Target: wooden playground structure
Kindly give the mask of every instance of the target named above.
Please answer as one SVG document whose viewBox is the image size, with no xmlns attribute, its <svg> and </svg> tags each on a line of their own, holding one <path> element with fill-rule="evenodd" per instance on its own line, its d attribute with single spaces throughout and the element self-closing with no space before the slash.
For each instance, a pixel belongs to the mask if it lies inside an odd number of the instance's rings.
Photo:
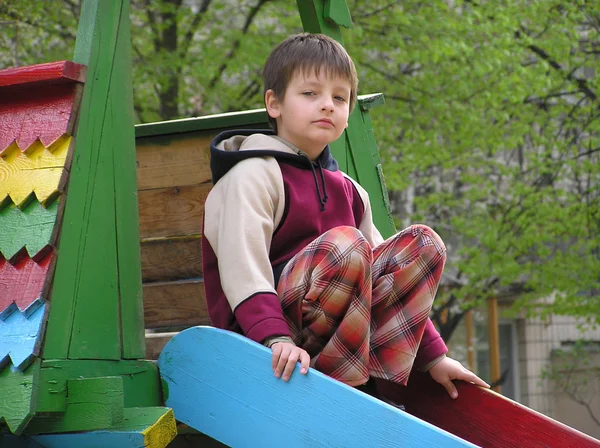
<svg viewBox="0 0 600 448">
<path fill-rule="evenodd" d="M 223 446 L 364 446 L 600 447 L 600 442 L 488 390 L 459 383 L 460 398 L 454 401 L 425 374 L 414 373 L 407 388 L 382 383 L 387 396 L 407 405 L 406 413 L 316 372 L 283 383 L 272 377 L 267 349 L 239 335 L 208 327 L 201 267 L 200 240 L 203 204 L 210 189 L 209 141 L 223 129 L 267 128 L 264 109 L 134 126 L 128 0 L 84 0 L 73 59 L 0 71 L 0 447 L 147 447 Z M 331 148 L 342 169 L 369 190 L 376 225 L 385 237 L 395 232 L 369 110 L 384 103 L 382 94 L 362 95 L 351 116 L 348 129 Z M 351 26 L 351 17 L 344 0 L 297 0 L 305 31 L 324 33 L 342 42 L 340 26 Z M 167 338 L 146 331 L 167 328 L 186 329 Z"/>
</svg>

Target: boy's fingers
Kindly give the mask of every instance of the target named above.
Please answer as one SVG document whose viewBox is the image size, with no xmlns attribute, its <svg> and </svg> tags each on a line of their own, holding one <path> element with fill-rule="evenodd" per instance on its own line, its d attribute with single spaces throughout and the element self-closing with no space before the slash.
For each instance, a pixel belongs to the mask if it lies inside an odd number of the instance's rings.
<svg viewBox="0 0 600 448">
<path fill-rule="evenodd" d="M 467 380 L 477 385 L 488 388 L 491 386 L 472 372 L 469 372 L 469 374 Z"/>
<path fill-rule="evenodd" d="M 287 360 L 287 364 L 285 365 L 285 369 L 283 373 L 282 379 L 287 382 L 290 378 L 297 363 L 299 353 L 295 351 L 292 351 L 289 356 Z"/>
<path fill-rule="evenodd" d="M 442 384 L 446 389 L 450 396 L 454 399 L 458 397 L 458 393 L 457 390 L 455 386 L 451 380 L 447 380 L 449 381 L 445 382 Z"/>
<path fill-rule="evenodd" d="M 272 369 L 275 373 L 280 356 L 281 352 L 282 349 L 280 344 L 274 344 L 272 348 Z"/>
<path fill-rule="evenodd" d="M 280 354 L 279 360 L 275 370 L 275 375 L 278 379 L 280 377 L 288 361 L 288 360 L 291 350 L 284 346 Z"/>
<path fill-rule="evenodd" d="M 302 350 L 300 356 L 301 367 L 301 371 L 300 372 L 305 375 L 308 371 L 310 363 L 310 357 L 306 351 Z"/>
</svg>

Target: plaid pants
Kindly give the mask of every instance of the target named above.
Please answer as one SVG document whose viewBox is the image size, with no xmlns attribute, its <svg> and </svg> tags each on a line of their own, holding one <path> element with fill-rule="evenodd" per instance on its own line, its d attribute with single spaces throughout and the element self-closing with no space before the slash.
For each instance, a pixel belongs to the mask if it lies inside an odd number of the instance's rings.
<svg viewBox="0 0 600 448">
<path fill-rule="evenodd" d="M 441 277 L 446 258 L 446 249 L 440 237 L 429 226 L 413 225 L 395 235 L 373 249 L 360 232 L 354 227 L 337 227 L 320 236 L 292 258 L 283 271 L 277 288 L 283 311 L 295 343 L 305 349 L 311 357 L 311 366 L 333 378 L 352 386 L 364 384 L 370 376 L 389 380 L 405 385 L 412 367 Z"/>
</svg>

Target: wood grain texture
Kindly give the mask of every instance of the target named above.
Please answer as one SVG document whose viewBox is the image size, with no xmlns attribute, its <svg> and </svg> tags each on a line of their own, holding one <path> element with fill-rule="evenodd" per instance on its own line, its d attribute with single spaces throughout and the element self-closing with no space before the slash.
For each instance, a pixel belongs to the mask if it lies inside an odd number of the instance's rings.
<svg viewBox="0 0 600 448">
<path fill-rule="evenodd" d="M 189 326 L 209 323 L 203 282 L 199 280 L 188 280 L 186 281 L 160 282 L 145 284 L 143 288 L 144 300 L 144 315 L 146 328 L 156 328 L 172 326 Z"/>
<path fill-rule="evenodd" d="M 36 255 L 46 247 L 54 245 L 54 229 L 57 216 L 58 200 L 45 207 L 36 201 L 32 201 L 22 209 L 13 205 L 0 209 L 0 253 L 5 259 L 10 260 L 20 251 L 24 249 L 29 256 L 36 259 Z"/>
<path fill-rule="evenodd" d="M 187 237 L 163 238 L 148 240 L 142 240 L 141 245 L 141 263 L 142 281 L 147 282 L 168 281 L 202 277 L 201 237 L 199 234 Z"/>
<path fill-rule="evenodd" d="M 25 150 L 38 139 L 45 147 L 49 147 L 58 139 L 65 134 L 71 134 L 77 110 L 78 84 L 64 84 L 47 87 L 34 88 L 21 91 L 2 91 L 2 100 L 0 104 L 0 155 L 12 144 L 16 142 L 21 151 Z"/>
<path fill-rule="evenodd" d="M 119 285 L 121 340 L 122 358 L 127 359 L 139 359 L 145 357 L 144 325 L 142 291 L 140 249 L 140 238 L 136 175 L 136 154 L 134 128 L 133 87 L 132 76 L 129 1 L 122 2 L 119 36 L 116 46 L 113 70 L 113 81 L 110 88 L 111 109 L 108 113 L 115 119 L 105 132 L 112 134 L 114 138 L 115 220 L 117 243 L 117 261 Z"/>
<path fill-rule="evenodd" d="M 37 360 L 23 372 L 17 371 L 7 368 L 0 370 L 0 389 L 2 392 L 0 395 L 0 420 L 4 420 L 13 434 L 21 434 L 30 421 L 35 412 L 35 396 L 36 390 L 33 384 L 36 384 L 39 373 L 40 361 Z"/>
<path fill-rule="evenodd" d="M 136 407 L 152 407 L 162 405 L 162 399 L 160 381 L 155 363 L 148 361 L 134 361 L 130 360 L 112 361 L 82 360 L 44 360 L 40 372 L 38 406 L 38 411 L 44 413 L 65 411 L 67 404 L 67 381 L 72 378 L 80 378 L 111 377 L 118 376 L 123 379 L 124 403 L 125 408 Z"/>
<path fill-rule="evenodd" d="M 202 230 L 202 219 L 205 200 L 213 185 L 208 183 L 199 185 L 167 188 L 139 191 L 139 212 L 140 234 L 141 238 L 151 238 L 177 236 L 194 235 L 200 234 Z"/>
<path fill-rule="evenodd" d="M 363 447 L 367 446 L 440 447 L 474 446 L 467 442 L 417 419 L 412 416 L 313 370 L 305 376 L 296 371 L 288 383 L 275 378 L 272 373 L 270 350 L 240 335 L 208 327 L 194 327 L 181 332 L 168 343 L 158 361 L 161 377 L 166 384 L 165 391 L 166 404 L 173 409 L 177 420 L 190 426 L 230 446 L 281 447 L 284 440 L 287 447 L 324 446 Z"/>
<path fill-rule="evenodd" d="M 45 298 L 50 281 L 49 269 L 53 266 L 54 256 L 53 252 L 49 251 L 42 259 L 37 262 L 26 256 L 19 259 L 14 265 L 0 257 L 0 320 L 5 311 L 14 303 L 21 312 L 25 311 L 31 304 L 39 298 Z"/>
<path fill-rule="evenodd" d="M 78 34 L 88 36 L 77 41 L 75 56 L 76 62 L 85 62 L 88 67 L 88 78 L 82 100 L 81 113 L 78 123 L 76 148 L 69 180 L 68 193 L 52 295 L 44 352 L 48 358 L 105 359 L 116 360 L 142 353 L 144 349 L 142 311 L 136 284 L 141 284 L 139 262 L 132 261 L 139 253 L 139 238 L 129 231 L 135 220 L 130 213 L 135 214 L 135 186 L 129 191 L 115 191 L 133 183 L 115 178 L 115 171 L 128 170 L 135 176 L 134 155 L 129 166 L 126 157 L 129 134 L 124 131 L 131 116 L 123 104 L 125 87 L 116 85 L 129 82 L 123 75 L 128 61 L 114 61 L 123 56 L 120 40 L 129 43 L 128 20 L 128 2 L 124 0 L 107 2 L 95 0 L 84 2 Z M 133 323 L 140 331 L 129 331 Z M 116 170 L 115 165 L 122 163 L 126 165 Z M 128 277 L 134 271 L 136 278 Z"/>
<path fill-rule="evenodd" d="M 38 201 L 43 204 L 51 197 L 56 196 L 59 192 L 60 183 L 65 167 L 65 163 L 71 140 L 70 136 L 63 136 L 47 149 L 39 142 L 32 144 L 25 153 L 21 153 L 16 144 L 11 145 L 0 157 L 0 204 L 8 198 L 16 205 L 21 206 L 33 192 Z"/>
<path fill-rule="evenodd" d="M 138 189 L 142 190 L 199 184 L 211 182 L 210 159 L 210 142 L 213 136 L 202 133 L 191 133 L 148 138 L 138 138 L 136 143 L 137 177 Z"/>
<path fill-rule="evenodd" d="M 86 67 L 82 65 L 69 61 L 60 61 L 56 62 L 45 63 L 29 66 L 0 70 L 0 87 L 4 92 L 7 87 L 14 87 L 25 84 L 29 87 L 34 86 L 59 84 L 85 81 Z"/>
<path fill-rule="evenodd" d="M 67 404 L 64 412 L 45 415 L 41 418 L 34 419 L 27 428 L 27 434 L 46 434 L 103 429 L 112 429 L 123 425 L 124 421 L 123 405 L 124 399 L 123 383 L 120 375 L 115 377 L 79 378 L 68 379 L 66 384 L 67 394 Z"/>
<path fill-rule="evenodd" d="M 11 312 L 6 311 L 4 315 L 0 318 L 0 368 L 8 368 L 9 364 L 12 370 L 23 371 L 31 364 L 39 353 L 39 349 L 42 337 L 42 329 L 45 316 L 46 304 L 43 300 L 39 300 L 34 303 L 26 310 L 22 312 L 13 308 Z"/>
<path fill-rule="evenodd" d="M 138 448 L 142 447 L 155 448 L 164 448 L 173 440 L 176 434 L 176 424 L 172 410 L 168 408 L 157 407 L 153 408 L 124 408 L 124 422 L 122 426 L 112 431 L 93 431 L 76 434 L 59 434 L 34 436 L 33 439 L 47 448 L 62 448 L 66 447 L 87 448 L 109 447 L 122 448 Z"/>
<path fill-rule="evenodd" d="M 387 382 L 381 382 L 380 386 L 386 397 L 405 405 L 407 412 L 461 437 L 475 444 L 491 448 L 514 448 L 521 447 L 534 448 L 551 447 L 596 448 L 600 447 L 600 442 L 578 431 L 493 392 L 464 382 L 456 382 L 459 398 L 453 401 L 442 386 L 434 382 L 428 374 L 413 372 L 408 383 L 408 387 L 404 387 Z"/>
</svg>

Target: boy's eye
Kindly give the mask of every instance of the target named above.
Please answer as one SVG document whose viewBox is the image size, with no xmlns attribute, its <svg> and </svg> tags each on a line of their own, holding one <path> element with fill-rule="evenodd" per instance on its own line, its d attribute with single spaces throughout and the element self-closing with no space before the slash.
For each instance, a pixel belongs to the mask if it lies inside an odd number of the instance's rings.
<svg viewBox="0 0 600 448">
<path fill-rule="evenodd" d="M 337 99 L 336 100 L 344 102 L 346 101 L 346 98 L 341 96 L 337 96 L 333 98 Z"/>
<path fill-rule="evenodd" d="M 312 91 L 306 91 L 301 94 L 308 96 L 311 96 L 315 93 Z"/>
</svg>

